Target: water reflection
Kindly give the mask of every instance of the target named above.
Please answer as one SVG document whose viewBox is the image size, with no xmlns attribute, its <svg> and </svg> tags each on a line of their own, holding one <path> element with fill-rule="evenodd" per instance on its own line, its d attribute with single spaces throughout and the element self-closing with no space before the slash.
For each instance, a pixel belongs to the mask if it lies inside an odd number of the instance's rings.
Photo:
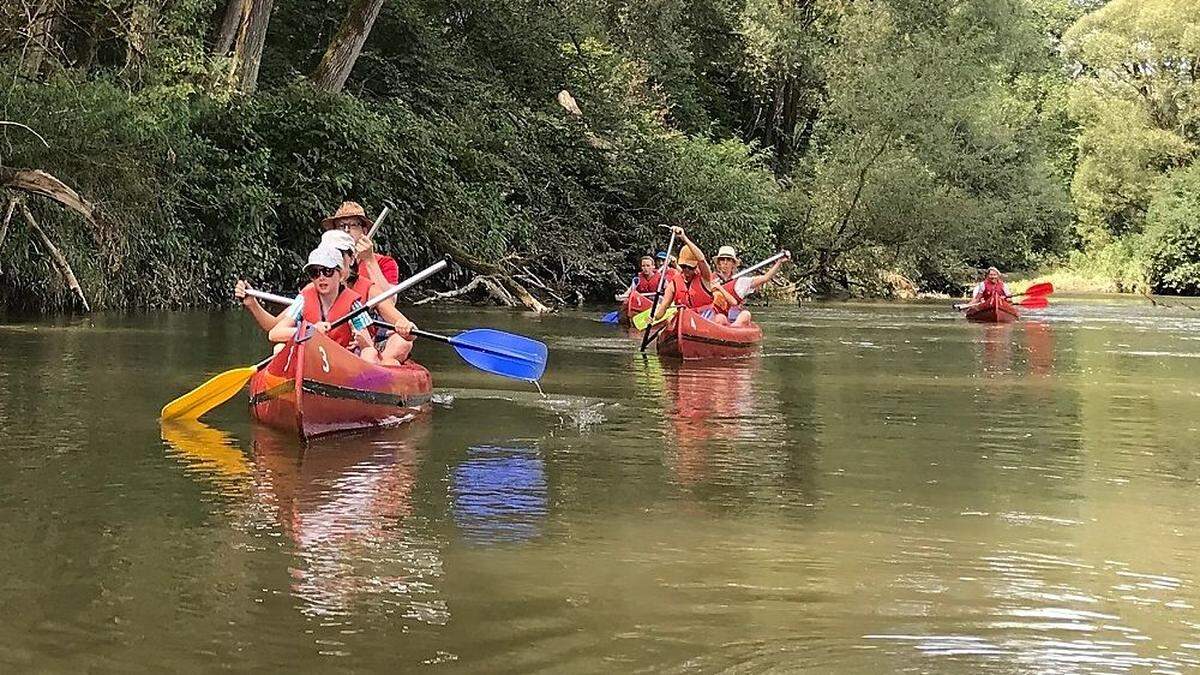
<svg viewBox="0 0 1200 675">
<path fill-rule="evenodd" d="M 257 425 L 253 433 L 253 463 L 247 459 L 230 435 L 196 421 L 163 425 L 162 434 L 172 454 L 184 462 L 188 471 L 209 479 L 224 495 L 240 497 L 269 521 L 271 528 L 251 520 L 242 525 L 256 536 L 270 536 L 270 529 L 278 528 L 291 542 L 296 563 L 288 569 L 290 591 L 302 601 L 301 611 L 312 616 L 345 616 L 358 606 L 376 604 L 390 613 L 401 607 L 404 617 L 439 625 L 448 620 L 448 612 L 431 581 L 442 574 L 437 542 L 429 540 L 427 531 L 415 536 L 404 526 L 412 513 L 418 463 L 416 449 L 428 434 L 428 424 L 419 422 L 402 429 L 382 431 L 371 435 L 329 439 L 306 450 L 294 438 Z"/>
<path fill-rule="evenodd" d="M 378 602 L 391 607 L 402 605 L 406 617 L 440 625 L 449 618 L 443 602 L 437 599 L 432 580 L 441 574 L 441 560 L 434 542 L 410 537 L 404 521 L 413 513 L 412 499 L 418 465 L 416 448 L 429 429 L 421 422 L 407 428 L 363 436 L 330 439 L 306 451 L 290 438 L 256 426 L 253 446 L 256 469 L 256 499 L 274 514 L 274 519 L 295 545 L 297 564 L 289 571 L 293 579 L 291 589 L 304 603 L 303 611 L 316 615 L 345 615 L 355 604 Z"/>
<path fill-rule="evenodd" d="M 1029 359 L 1029 365 L 1030 373 L 1042 377 L 1046 377 L 1053 374 L 1055 358 L 1054 333 L 1053 325 L 1040 321 L 1031 320 L 1023 323 Z"/>
<path fill-rule="evenodd" d="M 536 450 L 525 448 L 486 446 L 469 447 L 467 459 L 454 468 L 451 482 L 454 521 L 467 540 L 482 544 L 523 542 L 539 537 L 547 511 L 547 486 L 544 463 Z"/>
<path fill-rule="evenodd" d="M 977 339 L 981 353 L 980 363 L 982 376 L 992 378 L 1008 375 L 1025 375 L 1019 367 L 1022 357 L 1015 356 L 1014 352 L 1024 352 L 1028 374 L 1044 377 L 1053 373 L 1055 358 L 1054 328 L 1051 324 L 1034 319 L 1016 323 L 975 325 L 971 327 L 981 332 Z"/>
</svg>

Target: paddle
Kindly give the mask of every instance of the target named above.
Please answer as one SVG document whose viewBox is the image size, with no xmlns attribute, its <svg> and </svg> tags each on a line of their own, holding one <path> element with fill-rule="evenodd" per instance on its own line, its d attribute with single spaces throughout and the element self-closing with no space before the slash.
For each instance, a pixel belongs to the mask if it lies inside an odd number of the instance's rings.
<svg viewBox="0 0 1200 675">
<path fill-rule="evenodd" d="M 444 258 L 431 266 L 409 277 L 400 283 L 380 293 L 356 309 L 352 310 L 345 315 L 330 324 L 330 330 L 348 322 L 358 315 L 368 311 L 388 299 L 448 267 L 448 258 Z M 308 339 L 315 328 L 310 324 L 302 337 L 297 338 L 298 343 Z"/>
<path fill-rule="evenodd" d="M 390 212 L 391 210 L 391 203 L 386 203 L 383 209 L 366 235 L 368 239 L 372 238 Z"/>
<path fill-rule="evenodd" d="M 160 412 L 161 421 L 182 420 L 193 420 L 228 400 L 240 391 L 256 372 L 267 365 L 274 355 L 270 355 L 255 365 L 228 370 L 211 378 L 203 384 L 165 405 Z"/>
<path fill-rule="evenodd" d="M 1044 295 L 1028 297 L 1012 304 L 1029 309 L 1041 309 L 1049 306 L 1049 301 Z M 974 306 L 978 303 L 963 303 L 961 304 L 954 304 L 953 308 L 959 310 L 964 310 Z"/>
<path fill-rule="evenodd" d="M 271 360 L 271 356 L 252 366 L 237 368 L 218 374 L 203 384 L 164 406 L 160 414 L 161 419 L 165 421 L 175 419 L 196 419 L 205 413 L 228 400 L 238 392 L 254 374 Z M 377 296 L 363 307 L 350 313 L 333 325 L 339 325 L 372 306 L 376 305 L 383 300 L 411 287 L 447 267 L 447 261 L 443 259 Z M 248 288 L 247 292 L 257 297 L 289 305 L 293 300 Z"/>
<path fill-rule="evenodd" d="M 601 323 L 610 324 L 614 324 L 618 323 L 619 319 L 619 310 L 615 310 L 605 315 L 600 319 Z"/>
<path fill-rule="evenodd" d="M 1044 296 L 1052 294 L 1054 292 L 1054 288 L 1051 282 L 1042 282 L 1031 286 L 1023 292 L 1011 295 L 1010 298 L 1022 296 Z"/>
<path fill-rule="evenodd" d="M 653 298 L 651 307 L 648 311 L 651 317 L 655 314 L 665 286 L 675 239 L 675 230 L 672 228 L 665 259 L 660 270 L 660 278 Z M 649 332 L 649 323 L 639 330 L 643 330 L 643 335 L 640 347 L 640 352 L 645 352 L 650 337 Z"/>
<path fill-rule="evenodd" d="M 537 382 L 543 374 L 546 366 L 548 350 L 544 343 L 524 336 L 492 329 L 472 329 L 454 336 L 445 336 L 414 328 L 411 334 L 424 338 L 448 344 L 454 347 L 459 356 L 469 364 L 483 371 L 517 380 Z M 394 331 L 394 325 L 376 320 L 375 324 Z"/>
</svg>

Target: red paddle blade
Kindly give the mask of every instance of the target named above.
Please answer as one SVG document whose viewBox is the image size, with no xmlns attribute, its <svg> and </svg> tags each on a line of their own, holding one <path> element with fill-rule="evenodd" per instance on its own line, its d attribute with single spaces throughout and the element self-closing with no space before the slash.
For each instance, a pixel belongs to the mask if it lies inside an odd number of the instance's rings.
<svg viewBox="0 0 1200 675">
<path fill-rule="evenodd" d="M 1031 296 L 1020 301 L 1016 304 L 1024 308 L 1031 309 L 1038 309 L 1048 307 L 1049 303 L 1048 299 L 1044 296 Z"/>
<path fill-rule="evenodd" d="M 1043 296 L 1051 294 L 1054 292 L 1054 288 L 1051 282 L 1043 282 L 1030 286 L 1022 295 L 1031 296 Z"/>
</svg>

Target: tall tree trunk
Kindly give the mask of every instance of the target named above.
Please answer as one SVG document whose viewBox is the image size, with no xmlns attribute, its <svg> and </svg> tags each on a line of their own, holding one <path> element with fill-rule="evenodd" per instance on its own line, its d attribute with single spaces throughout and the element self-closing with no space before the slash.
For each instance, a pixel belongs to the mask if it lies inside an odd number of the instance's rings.
<svg viewBox="0 0 1200 675">
<path fill-rule="evenodd" d="M 246 0 L 228 0 L 222 20 L 217 32 L 211 54 L 218 56 L 227 56 L 233 48 L 237 36 L 241 18 L 245 10 Z"/>
<path fill-rule="evenodd" d="M 245 0 L 240 18 L 238 33 L 234 47 L 230 78 L 232 86 L 238 91 L 245 94 L 251 94 L 255 91 L 269 20 L 273 5 L 273 0 Z"/>
<path fill-rule="evenodd" d="M 51 53 L 55 42 L 54 33 L 60 11 L 60 0 L 40 0 L 35 6 L 27 27 L 28 37 L 24 50 L 24 54 L 18 67 L 21 75 L 31 78 L 36 78 L 42 69 L 46 59 Z"/>
<path fill-rule="evenodd" d="M 384 0 L 351 0 L 348 11 L 339 29 L 330 42 L 326 51 L 311 78 L 317 89 L 332 92 L 340 92 L 351 72 L 383 4 Z"/>
</svg>

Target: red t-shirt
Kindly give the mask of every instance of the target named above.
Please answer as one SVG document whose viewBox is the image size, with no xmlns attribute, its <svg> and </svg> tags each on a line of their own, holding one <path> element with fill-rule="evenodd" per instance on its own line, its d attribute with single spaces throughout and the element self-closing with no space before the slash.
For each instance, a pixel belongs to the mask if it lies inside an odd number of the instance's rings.
<svg viewBox="0 0 1200 675">
<path fill-rule="evenodd" d="M 385 278 L 389 284 L 394 285 L 399 284 L 399 270 L 398 265 L 394 258 L 386 255 L 376 254 L 376 259 Z M 359 276 L 369 278 L 369 273 L 366 261 L 359 262 L 358 272 Z"/>
</svg>

